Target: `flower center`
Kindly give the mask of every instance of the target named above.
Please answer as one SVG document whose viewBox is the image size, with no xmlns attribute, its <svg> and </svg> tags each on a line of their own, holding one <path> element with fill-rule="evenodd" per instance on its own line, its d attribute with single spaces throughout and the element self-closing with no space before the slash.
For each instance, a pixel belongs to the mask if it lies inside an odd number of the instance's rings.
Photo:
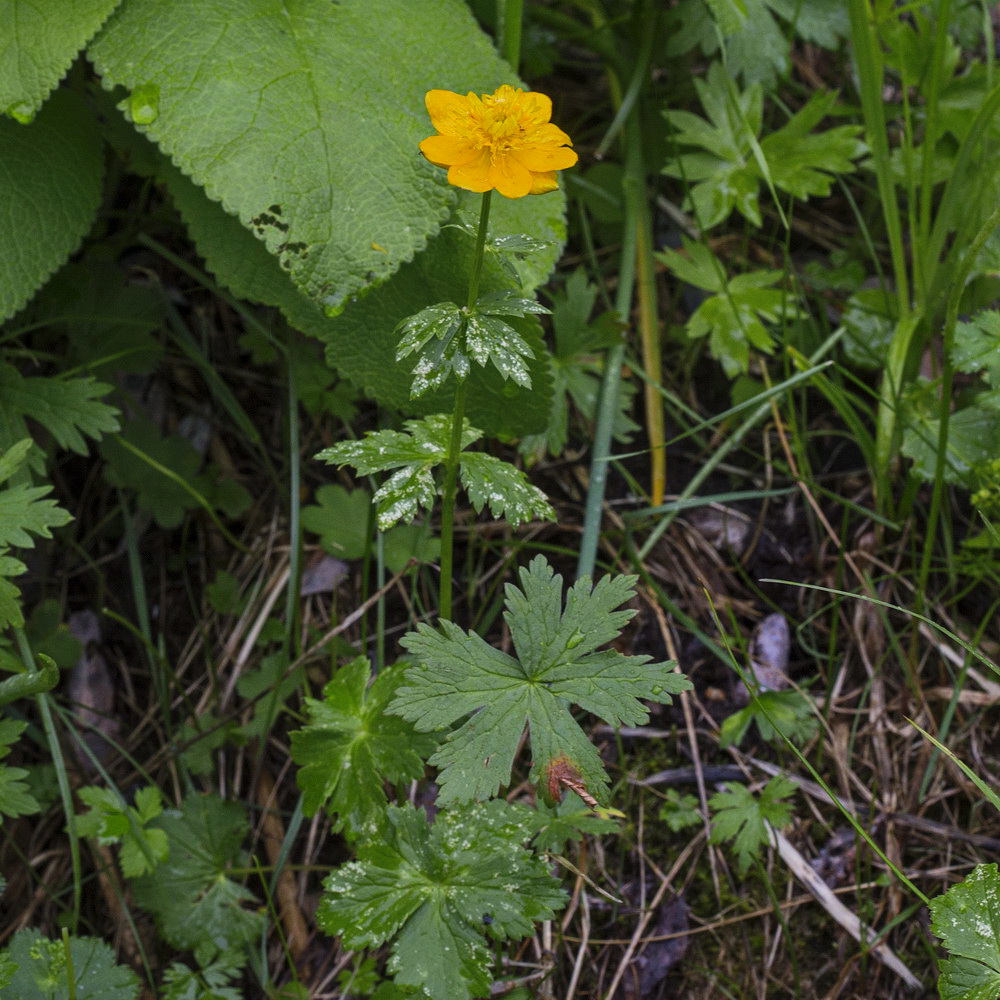
<svg viewBox="0 0 1000 1000">
<path fill-rule="evenodd" d="M 521 148 L 530 141 L 529 134 L 532 129 L 543 123 L 543 117 L 534 106 L 534 102 L 525 99 L 524 92 L 505 85 L 491 95 L 483 95 L 480 100 L 471 99 L 467 119 L 460 123 L 460 129 L 478 149 L 488 149 L 494 161 L 516 149 Z"/>
</svg>

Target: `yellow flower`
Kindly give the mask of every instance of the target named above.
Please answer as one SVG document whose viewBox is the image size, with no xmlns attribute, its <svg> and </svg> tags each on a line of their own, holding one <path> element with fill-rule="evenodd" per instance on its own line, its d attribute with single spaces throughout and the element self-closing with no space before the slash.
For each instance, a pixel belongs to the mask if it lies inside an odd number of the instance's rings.
<svg viewBox="0 0 1000 1000">
<path fill-rule="evenodd" d="M 425 97 L 426 107 L 437 134 L 420 142 L 420 149 L 432 164 L 448 168 L 448 183 L 474 192 L 485 192 L 495 189 L 508 198 L 548 192 L 557 189 L 556 172 L 577 163 L 577 154 L 566 146 L 572 145 L 570 138 L 550 121 L 552 106 L 551 99 L 545 95 L 502 85 L 491 95 L 478 96 L 471 92 L 464 96 L 447 90 L 430 90 Z"/>
</svg>

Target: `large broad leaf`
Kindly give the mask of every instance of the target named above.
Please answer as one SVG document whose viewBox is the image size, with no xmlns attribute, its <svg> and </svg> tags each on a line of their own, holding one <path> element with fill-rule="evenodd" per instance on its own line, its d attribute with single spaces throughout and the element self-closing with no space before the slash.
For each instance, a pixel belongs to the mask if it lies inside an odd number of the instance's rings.
<svg viewBox="0 0 1000 1000">
<path fill-rule="evenodd" d="M 280 308 L 291 325 L 325 342 L 328 363 L 380 402 L 408 414 L 421 415 L 452 410 L 452 385 L 411 401 L 412 364 L 396 362 L 397 323 L 428 305 L 450 299 L 464 303 L 473 247 L 471 238 L 459 229 L 447 228 L 432 239 L 427 249 L 384 284 L 331 320 L 320 306 L 300 294 L 276 261 L 252 235 L 171 165 L 163 162 L 159 171 L 210 270 L 233 294 Z M 528 317 L 512 321 L 532 347 L 537 359 L 527 363 L 533 384 L 530 392 L 503 378 L 494 368 L 472 370 L 466 411 L 470 422 L 496 435 L 520 436 L 538 431 L 547 425 L 551 377 L 536 318 Z M 561 241 L 563 200 L 560 193 L 512 202 L 495 196 L 492 232 L 496 235 L 525 231 L 556 241 L 551 251 L 535 254 L 522 277 L 529 284 L 540 283 L 548 274 Z M 483 291 L 506 287 L 507 281 L 499 264 L 488 258 L 484 268 Z M 541 212 L 530 207 L 542 202 Z"/>
<path fill-rule="evenodd" d="M 121 0 L 34 0 L 20 3 L 15 1 L 0 4 L 0 112 L 23 122 L 30 120 L 65 73 L 76 55 L 116 7 Z"/>
<path fill-rule="evenodd" d="M 89 112 L 80 99 L 65 91 L 53 96 L 31 124 L 23 125 L 0 117 L 0 255 L 0 322 L 14 314 L 77 246 L 90 227 L 100 201 L 103 161 L 100 139 Z"/>
<path fill-rule="evenodd" d="M 432 131 L 422 100 L 431 88 L 488 91 L 514 79 L 461 0 L 381 0 L 374 8 L 369 0 L 302 0 L 290 5 L 271 0 L 131 0 L 115 13 L 88 51 L 108 86 L 122 85 L 132 93 L 123 105 L 138 126 L 214 199 L 219 201 L 277 255 L 297 286 L 332 310 L 342 307 L 360 289 L 381 282 L 422 249 L 447 216 L 455 197 L 442 172 L 422 159 L 416 145 Z"/>
</svg>

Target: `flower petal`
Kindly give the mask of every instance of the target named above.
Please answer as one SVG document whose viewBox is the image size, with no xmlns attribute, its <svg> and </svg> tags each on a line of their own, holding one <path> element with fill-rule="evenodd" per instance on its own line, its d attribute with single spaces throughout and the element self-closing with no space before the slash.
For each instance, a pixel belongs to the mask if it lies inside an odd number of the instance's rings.
<svg viewBox="0 0 1000 1000">
<path fill-rule="evenodd" d="M 572 142 L 569 136 L 563 131 L 555 125 L 551 123 L 544 123 L 531 130 L 531 138 L 533 142 L 540 145 L 544 144 L 565 145 L 572 146 Z"/>
<path fill-rule="evenodd" d="M 533 172 L 546 172 L 565 169 L 574 165 L 578 160 L 577 154 L 572 150 L 566 147 L 545 145 L 540 147 L 526 147 L 515 150 L 512 154 L 522 166 Z"/>
<path fill-rule="evenodd" d="M 550 121 L 552 110 L 552 101 L 548 96 L 539 92 L 529 92 L 523 94 L 521 98 L 530 109 L 539 124 L 546 123 Z"/>
<path fill-rule="evenodd" d="M 488 175 L 491 185 L 504 196 L 508 198 L 517 198 L 522 197 L 530 193 L 532 186 L 532 174 L 510 155 L 495 157 L 490 167 Z"/>
<path fill-rule="evenodd" d="M 494 189 L 494 185 L 489 176 L 491 165 L 489 151 L 482 150 L 477 157 L 467 163 L 450 166 L 448 173 L 448 181 L 451 185 L 475 192 L 483 192 Z"/>
<path fill-rule="evenodd" d="M 438 132 L 452 132 L 448 125 L 448 121 L 454 114 L 463 115 L 467 114 L 469 102 L 468 97 L 446 90 L 429 90 L 425 96 L 425 104 L 433 125 Z"/>
<path fill-rule="evenodd" d="M 558 184 L 555 171 L 541 173 L 532 173 L 532 186 L 529 192 L 532 195 L 548 193 L 558 188 Z"/>
<path fill-rule="evenodd" d="M 419 145 L 420 150 L 427 159 L 436 166 L 443 167 L 466 163 L 475 158 L 479 151 L 467 142 L 450 136 L 436 135 L 423 140 Z"/>
</svg>

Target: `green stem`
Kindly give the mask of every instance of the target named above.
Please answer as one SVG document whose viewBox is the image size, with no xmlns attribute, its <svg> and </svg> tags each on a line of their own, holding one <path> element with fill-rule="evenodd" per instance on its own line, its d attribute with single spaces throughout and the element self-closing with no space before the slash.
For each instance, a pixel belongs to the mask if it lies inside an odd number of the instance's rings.
<svg viewBox="0 0 1000 1000">
<path fill-rule="evenodd" d="M 71 949 L 70 935 L 67 927 L 62 927 L 62 941 L 64 953 L 67 993 L 69 1000 L 76 1000 L 77 993 L 75 972 Z"/>
<path fill-rule="evenodd" d="M 468 309 L 472 309 L 477 302 L 484 255 L 484 251 L 487 233 L 491 202 L 492 190 L 484 193 L 482 199 L 476 245 L 469 286 L 469 292 L 466 305 Z"/>
<path fill-rule="evenodd" d="M 625 345 L 623 340 L 610 348 L 606 356 L 593 442 L 589 482 L 576 578 L 593 575 L 600 533 L 614 422 L 618 406 L 621 370 L 624 361 Z M 626 162 L 623 185 L 626 206 L 615 308 L 619 318 L 624 323 L 628 322 L 636 278 L 638 230 L 645 179 L 639 122 L 631 115 L 625 125 Z"/>
<path fill-rule="evenodd" d="M 454 513 L 462 440 L 467 384 L 464 379 L 459 381 L 455 391 L 450 440 L 445 465 L 445 476 L 443 490 L 441 526 L 441 549 L 439 595 L 439 618 L 450 619 L 452 615 L 452 591 L 454 548 Z M 487 234 L 492 191 L 483 193 L 475 252 L 470 277 L 466 309 L 471 310 L 477 303 Z"/>
<path fill-rule="evenodd" d="M 924 545 L 915 592 L 924 604 L 934 548 L 933 544 L 942 505 L 944 470 L 947 457 L 954 371 L 952 352 L 961 299 L 967 280 L 986 241 L 1000 223 L 1000 208 L 997 208 L 986 221 L 970 245 L 949 292 L 942 341 L 943 365 L 939 406 L 939 423 L 935 469 L 930 508 L 924 535 Z"/>
<path fill-rule="evenodd" d="M 445 469 L 445 478 L 442 503 L 440 580 L 439 591 L 439 619 L 452 619 L 452 602 L 454 515 L 462 431 L 467 385 L 463 379 L 456 388 L 452 421 L 452 429 Z"/>
<path fill-rule="evenodd" d="M 36 698 L 54 769 L 60 797 L 66 819 L 66 830 L 69 841 L 73 886 L 73 905 L 69 931 L 75 934 L 79 924 L 82 896 L 82 869 L 79 842 L 76 831 L 73 801 L 68 774 L 52 715 L 48 693 L 39 693 Z M 37 670 L 36 662 L 24 629 L 16 626 L 13 630 L 20 657 L 27 672 L 34 674 Z"/>
<path fill-rule="evenodd" d="M 498 0 L 498 21 L 500 37 L 500 49 L 504 58 L 517 73 L 519 65 L 521 45 L 524 5 L 524 0 Z"/>
</svg>

